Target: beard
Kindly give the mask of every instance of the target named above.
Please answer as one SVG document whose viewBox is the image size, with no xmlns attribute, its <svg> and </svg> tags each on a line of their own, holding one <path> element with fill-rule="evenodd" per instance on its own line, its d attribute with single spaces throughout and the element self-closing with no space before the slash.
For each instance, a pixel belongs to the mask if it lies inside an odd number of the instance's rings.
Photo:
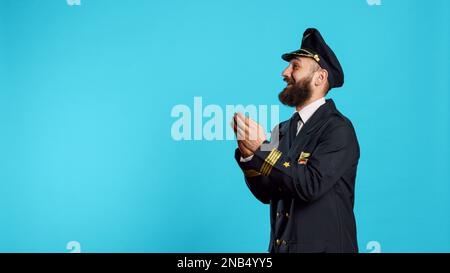
<svg viewBox="0 0 450 273">
<path fill-rule="evenodd" d="M 312 74 L 307 77 L 303 79 L 298 81 L 297 83 L 293 83 L 288 81 L 288 86 L 279 93 L 278 97 L 281 103 L 288 106 L 294 107 L 302 105 L 311 98 L 312 94 L 311 83 L 313 75 Z"/>
</svg>

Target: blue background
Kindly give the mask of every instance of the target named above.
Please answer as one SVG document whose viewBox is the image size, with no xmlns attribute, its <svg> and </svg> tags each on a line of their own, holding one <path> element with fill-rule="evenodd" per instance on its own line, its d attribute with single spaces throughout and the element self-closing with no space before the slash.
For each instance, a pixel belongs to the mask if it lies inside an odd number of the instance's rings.
<svg viewBox="0 0 450 273">
<path fill-rule="evenodd" d="M 450 164 L 449 95 L 450 1 L 382 0 L 380 7 L 368 5 L 367 0 L 339 1 L 314 0 L 306 1 L 217 0 L 167 1 L 81 0 L 81 6 L 69 6 L 65 0 L 0 0 L 0 252 L 68 252 L 65 245 L 70 241 L 79 241 L 82 252 L 266 252 L 269 236 L 269 210 L 251 195 L 233 158 L 235 141 L 174 141 L 170 132 L 175 119 L 169 114 L 176 104 L 185 104 L 192 108 L 194 96 L 202 96 L 204 105 L 266 104 L 279 104 L 277 94 L 285 86 L 280 74 L 286 64 L 279 55 L 298 48 L 303 31 L 308 27 L 317 27 L 339 57 L 346 74 L 345 87 L 329 92 L 339 108 L 354 124 L 362 147 L 357 179 L 355 211 L 357 219 L 359 247 L 363 253 L 370 241 L 378 241 L 382 252 L 450 252 Z M 280 107 L 280 120 L 288 119 L 293 109 Z"/>
</svg>

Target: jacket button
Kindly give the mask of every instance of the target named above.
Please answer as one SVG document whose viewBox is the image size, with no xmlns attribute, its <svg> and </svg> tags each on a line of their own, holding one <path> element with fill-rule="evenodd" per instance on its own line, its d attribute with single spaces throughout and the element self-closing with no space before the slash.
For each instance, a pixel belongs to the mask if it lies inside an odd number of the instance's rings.
<svg viewBox="0 0 450 273">
<path fill-rule="evenodd" d="M 285 216 L 288 217 L 289 217 L 289 213 L 286 213 Z"/>
<path fill-rule="evenodd" d="M 287 243 L 284 239 L 282 242 L 283 245 L 287 245 Z"/>
<path fill-rule="evenodd" d="M 279 245 L 280 245 L 281 242 L 280 239 L 276 239 L 276 244 Z"/>
<path fill-rule="evenodd" d="M 280 213 L 278 211 L 276 214 L 276 217 L 279 217 L 280 215 Z"/>
</svg>

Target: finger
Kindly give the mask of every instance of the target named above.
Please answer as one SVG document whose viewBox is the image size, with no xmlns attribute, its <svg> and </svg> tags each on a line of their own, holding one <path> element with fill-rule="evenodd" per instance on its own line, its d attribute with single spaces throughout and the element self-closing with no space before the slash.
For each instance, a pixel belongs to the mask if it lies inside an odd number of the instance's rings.
<svg viewBox="0 0 450 273">
<path fill-rule="evenodd" d="M 254 120 L 250 118 L 249 119 L 249 123 L 248 123 L 250 128 L 255 128 L 256 131 L 256 129 L 259 130 L 263 129 L 261 125 L 257 122 Z"/>
<path fill-rule="evenodd" d="M 237 128 L 239 128 L 244 131 L 248 131 L 248 125 L 244 124 L 246 123 L 244 122 L 240 119 L 237 119 Z"/>
<path fill-rule="evenodd" d="M 237 127 L 237 131 L 236 133 L 237 135 L 239 140 L 257 140 L 260 133 L 260 131 L 259 127 L 255 127 L 255 125 L 253 128 L 247 127 L 241 128 L 243 127 Z"/>
<path fill-rule="evenodd" d="M 242 121 L 244 124 L 248 125 L 249 123 L 249 118 L 243 115 L 242 113 L 238 112 L 236 116 L 237 116 L 238 120 Z"/>
<path fill-rule="evenodd" d="M 259 136 L 263 130 L 261 126 L 257 123 L 254 121 L 252 121 L 248 127 L 248 129 L 247 131 L 250 138 L 251 139 L 256 140 L 257 136 Z"/>
<path fill-rule="evenodd" d="M 247 117 L 247 123 L 249 126 L 253 125 L 258 124 L 255 120 L 249 117 Z"/>
<path fill-rule="evenodd" d="M 237 132 L 240 137 L 241 140 L 256 140 L 258 136 L 258 133 L 259 131 L 257 127 L 250 128 L 249 126 L 243 128 L 239 127 L 237 128 Z"/>
<path fill-rule="evenodd" d="M 245 130 L 246 134 L 248 140 L 255 140 L 257 139 L 258 131 L 256 127 L 247 127 L 246 132 Z"/>
<path fill-rule="evenodd" d="M 245 154 L 249 154 L 253 152 L 246 146 L 244 141 L 238 141 L 238 146 L 240 151 Z"/>
<path fill-rule="evenodd" d="M 243 141 L 238 141 L 238 146 L 239 150 L 243 153 L 247 153 L 247 149 L 243 143 L 241 142 Z"/>
<path fill-rule="evenodd" d="M 249 126 L 254 126 L 256 127 L 261 125 L 255 120 L 249 117 L 247 117 L 247 121 L 246 121 Z"/>
<path fill-rule="evenodd" d="M 264 132 L 265 134 L 265 131 L 263 127 L 259 124 L 256 122 L 254 122 L 249 125 L 249 130 L 252 130 L 253 131 L 258 135 L 262 134 Z"/>
<path fill-rule="evenodd" d="M 236 133 L 237 125 L 234 119 L 232 119 L 230 123 L 230 125 L 236 135 Z"/>
<path fill-rule="evenodd" d="M 245 140 L 246 138 L 247 132 L 246 134 L 245 129 L 238 127 L 237 128 L 236 134 L 239 141 L 240 140 Z"/>
<path fill-rule="evenodd" d="M 254 120 L 250 118 L 248 118 L 248 124 L 249 129 L 247 130 L 252 138 L 253 139 L 255 139 L 256 136 L 262 134 L 260 133 L 265 132 L 262 126 Z"/>
<path fill-rule="evenodd" d="M 238 145 L 239 149 L 241 149 L 243 151 L 248 149 L 248 147 L 247 149 L 243 141 L 238 141 Z"/>
</svg>

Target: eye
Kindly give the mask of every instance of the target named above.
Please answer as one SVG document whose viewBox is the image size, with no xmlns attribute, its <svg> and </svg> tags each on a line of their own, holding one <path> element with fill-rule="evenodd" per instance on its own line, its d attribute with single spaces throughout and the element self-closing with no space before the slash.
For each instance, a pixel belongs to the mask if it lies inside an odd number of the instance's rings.
<svg viewBox="0 0 450 273">
<path fill-rule="evenodd" d="M 294 63 L 293 65 L 293 69 L 299 69 L 300 67 L 298 64 Z"/>
</svg>

